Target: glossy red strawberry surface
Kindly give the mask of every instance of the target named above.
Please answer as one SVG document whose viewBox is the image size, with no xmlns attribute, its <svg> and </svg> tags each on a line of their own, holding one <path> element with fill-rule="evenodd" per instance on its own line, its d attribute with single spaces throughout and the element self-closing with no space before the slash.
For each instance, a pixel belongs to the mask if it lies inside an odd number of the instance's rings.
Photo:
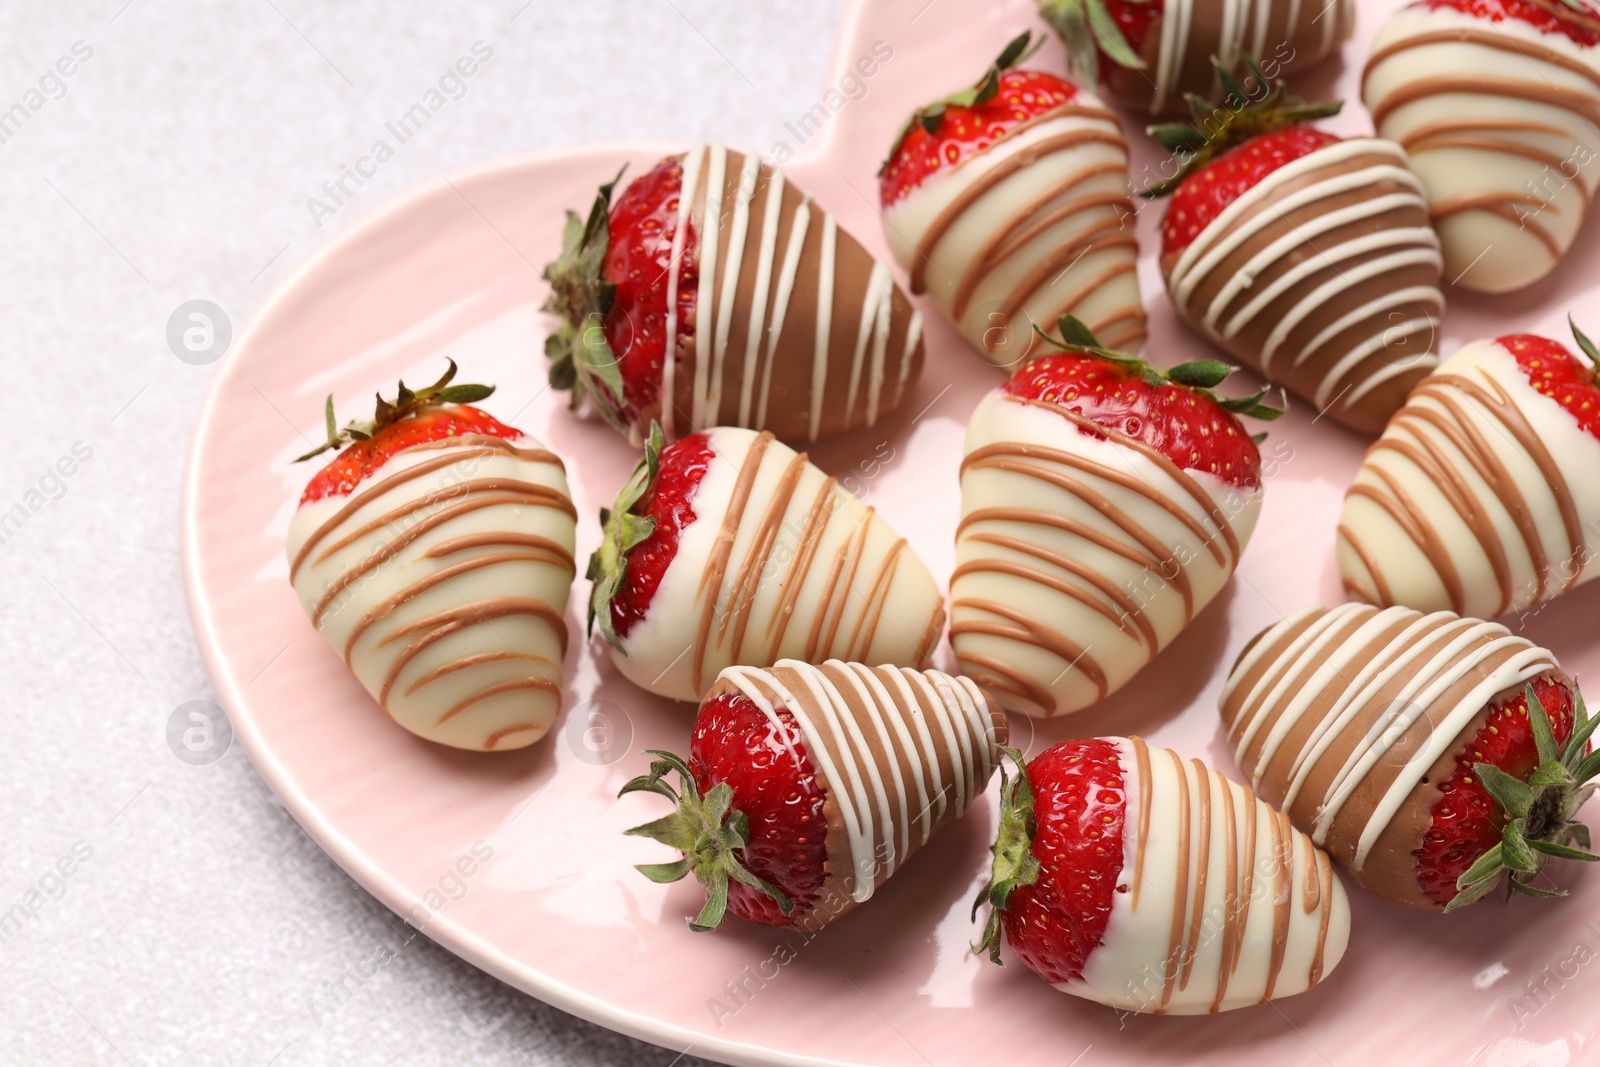
<svg viewBox="0 0 1600 1067">
<path fill-rule="evenodd" d="M 737 881 L 730 882 L 728 911 L 744 920 L 771 925 L 788 925 L 811 910 L 826 877 L 826 824 L 824 794 L 803 737 L 787 709 L 778 709 L 782 730 L 775 730 L 766 714 L 741 693 L 718 696 L 705 703 L 697 716 L 691 740 L 689 764 L 702 794 L 725 782 L 733 789 L 732 810 L 745 814 L 750 830 L 742 858 L 748 870 L 781 889 L 794 906 L 787 917 L 772 898 Z"/>
<path fill-rule="evenodd" d="M 368 439 L 355 441 L 345 446 L 308 484 L 301 499 L 302 504 L 332 496 L 348 495 L 396 453 L 410 446 L 450 437 L 466 435 L 486 435 L 509 439 L 523 437 L 521 431 L 501 423 L 477 408 L 463 405 L 447 405 L 428 408 L 385 427 Z"/>
<path fill-rule="evenodd" d="M 1587 3 L 1588 17 L 1583 17 L 1565 8 L 1561 0 L 1553 0 L 1549 3 L 1537 3 L 1530 0 L 1426 0 L 1422 5 L 1434 9 L 1452 9 L 1492 23 L 1514 20 L 1533 26 L 1540 33 L 1560 33 L 1582 47 L 1594 47 L 1600 40 L 1600 10 Z"/>
<path fill-rule="evenodd" d="M 1077 87 L 1061 77 L 1040 71 L 1008 70 L 1000 74 L 998 91 L 990 100 L 974 106 L 946 105 L 937 130 L 930 134 L 919 122 L 913 122 L 880 177 L 880 199 L 883 207 L 892 205 L 936 173 L 981 152 L 1019 124 L 1059 106 L 1076 96 Z"/>
<path fill-rule="evenodd" d="M 673 443 L 662 450 L 657 478 L 635 510 L 654 519 L 656 524 L 650 535 L 629 552 L 625 579 L 610 601 L 612 625 L 617 636 L 622 639 L 645 614 L 678 548 L 681 531 L 697 520 L 691 501 L 715 456 L 706 433 L 697 433 Z"/>
<path fill-rule="evenodd" d="M 1102 739 L 1064 741 L 1041 754 L 1028 765 L 1036 821 L 1031 850 L 1041 867 L 1037 881 L 1013 889 L 1001 919 L 1009 945 L 1025 964 L 1053 984 L 1080 977 L 1085 962 L 1103 938 L 1116 893 L 1128 891 L 1122 876 L 1126 786 L 1116 743 Z"/>
<path fill-rule="evenodd" d="M 1185 178 L 1174 193 L 1162 223 L 1163 255 L 1175 254 L 1185 248 L 1232 203 L 1267 176 L 1292 161 L 1340 140 L 1334 135 L 1306 124 L 1294 124 L 1254 138 L 1230 149 Z"/>
<path fill-rule="evenodd" d="M 1133 52 L 1141 56 L 1151 28 L 1162 15 L 1164 8 L 1164 0 L 1106 0 L 1105 7 Z M 1099 55 L 1099 68 L 1103 75 L 1117 65 L 1101 51 Z"/>
<path fill-rule="evenodd" d="M 1475 775 L 1475 763 L 1489 763 L 1524 781 L 1540 765 L 1524 693 L 1493 707 L 1484 728 L 1456 753 L 1456 767 L 1450 779 L 1440 786 L 1440 796 L 1431 809 L 1431 821 L 1421 848 L 1412 853 L 1418 860 L 1418 878 L 1429 898 L 1446 905 L 1458 894 L 1457 880 L 1480 856 L 1500 842 L 1507 815 Z M 1574 697 L 1567 685 L 1541 678 L 1534 683 L 1535 692 L 1547 712 L 1558 745 L 1564 745 L 1572 733 Z"/>
<path fill-rule="evenodd" d="M 1109 430 L 1118 431 L 1151 446 L 1181 468 L 1206 471 L 1242 488 L 1252 488 L 1260 484 L 1260 452 L 1238 418 L 1201 394 L 1177 384 L 1150 385 L 1126 367 L 1094 356 L 1065 353 L 1033 359 L 1001 386 L 1007 394 L 1057 404 Z"/>
<path fill-rule="evenodd" d="M 1588 364 L 1561 343 L 1535 335 L 1520 334 L 1501 337 L 1496 340 L 1511 352 L 1532 386 L 1540 393 L 1553 399 L 1577 418 L 1581 426 L 1592 435 L 1600 438 L 1600 388 L 1596 368 Z"/>
<path fill-rule="evenodd" d="M 680 161 L 670 157 L 628 185 L 611 207 L 603 278 L 616 286 L 613 304 L 602 325 L 609 345 L 616 358 L 625 389 L 621 413 L 630 420 L 643 420 L 657 405 L 666 355 L 668 287 L 673 268 L 673 245 L 678 219 L 683 176 Z M 692 341 L 698 282 L 698 253 L 693 225 L 686 222 L 684 243 L 677 265 L 676 315 L 678 344 Z"/>
</svg>

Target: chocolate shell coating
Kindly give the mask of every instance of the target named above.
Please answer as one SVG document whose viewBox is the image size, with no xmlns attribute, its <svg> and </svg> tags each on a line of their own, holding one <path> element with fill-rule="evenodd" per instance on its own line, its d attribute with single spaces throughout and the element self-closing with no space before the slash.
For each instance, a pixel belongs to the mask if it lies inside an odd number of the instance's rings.
<svg viewBox="0 0 1600 1067">
<path fill-rule="evenodd" d="M 1436 331 L 1445 304 L 1440 290 L 1441 258 L 1423 192 L 1400 147 L 1381 139 L 1359 138 L 1331 144 L 1285 164 L 1225 208 L 1187 247 L 1163 256 L 1161 266 L 1176 308 L 1189 324 L 1233 356 L 1307 400 L 1339 422 L 1361 432 L 1378 433 L 1418 381 L 1436 366 Z"/>
<path fill-rule="evenodd" d="M 1162 12 L 1150 26 L 1141 51 L 1145 69 L 1129 69 L 1101 59 L 1102 84 L 1108 95 L 1123 105 L 1153 114 L 1188 114 L 1187 93 L 1210 100 L 1219 96 L 1213 56 L 1221 59 L 1237 77 L 1245 73 L 1242 53 L 1249 52 L 1272 79 L 1290 77 L 1315 67 L 1334 54 L 1355 28 L 1354 0 L 1336 0 L 1331 4 L 1277 0 L 1165 0 Z"/>
<path fill-rule="evenodd" d="M 971 680 L 936 672 L 829 660 L 817 666 L 786 659 L 767 669 L 734 666 L 722 672 L 705 699 L 733 693 L 745 695 L 779 727 L 776 710 L 789 710 L 824 791 L 824 812 L 827 823 L 827 875 L 815 903 L 792 924 L 808 932 L 828 924 L 866 900 L 939 830 L 962 816 L 986 788 L 1007 737 L 1004 715 Z"/>
<path fill-rule="evenodd" d="M 1236 663 L 1221 696 L 1221 715 L 1242 771 L 1249 774 L 1259 794 L 1286 811 L 1292 821 L 1364 887 L 1395 903 L 1424 910 L 1442 908 L 1421 890 L 1415 856 L 1460 749 L 1484 727 L 1488 706 L 1519 693 L 1541 676 L 1569 682 L 1550 653 L 1498 625 L 1441 611 L 1427 615 L 1408 609 L 1345 604 L 1332 609 L 1310 608 L 1266 630 Z"/>
<path fill-rule="evenodd" d="M 785 440 L 810 440 L 871 425 L 901 403 L 919 376 L 923 359 L 922 321 L 886 265 L 875 260 L 832 216 L 758 157 L 712 145 L 699 145 L 683 156 L 680 228 L 686 220 L 694 232 L 699 265 L 693 337 L 678 336 L 673 315 L 667 341 L 677 356 L 664 365 L 660 393 L 673 399 L 657 413 L 669 440 L 720 424 L 766 430 Z M 669 286 L 669 305 L 676 306 L 676 270 Z"/>
</svg>

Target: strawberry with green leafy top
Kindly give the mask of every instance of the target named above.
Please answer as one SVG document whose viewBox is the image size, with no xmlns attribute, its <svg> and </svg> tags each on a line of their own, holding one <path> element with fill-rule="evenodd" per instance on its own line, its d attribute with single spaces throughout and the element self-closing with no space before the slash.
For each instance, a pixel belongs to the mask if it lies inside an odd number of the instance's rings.
<svg viewBox="0 0 1600 1067">
<path fill-rule="evenodd" d="M 962 519 L 957 531 L 957 566 L 951 581 L 951 642 L 963 670 L 996 696 L 1008 710 L 1041 717 L 1080 711 L 1105 699 L 1128 682 L 1182 631 L 1228 582 L 1250 537 L 1263 499 L 1261 452 L 1240 418 L 1275 419 L 1283 410 L 1265 404 L 1266 390 L 1229 398 L 1215 391 L 1235 368 L 1216 359 L 1187 362 L 1163 371 L 1140 359 L 1102 347 L 1082 323 L 1066 317 L 1058 325 L 1063 351 L 1034 359 L 981 401 L 970 420 L 961 475 Z"/>
<path fill-rule="evenodd" d="M 1040 351 L 1041 340 L 1029 325 L 1034 322 L 1053 324 L 1065 313 L 1081 319 L 1117 348 L 1136 349 L 1145 336 L 1145 316 L 1139 293 L 1126 143 L 1118 119 L 1096 97 L 1051 73 L 1022 67 L 1033 52 L 1030 32 L 1016 37 L 975 83 L 911 115 L 879 173 L 885 237 L 913 292 L 925 291 L 987 361 L 1012 368 Z"/>
<path fill-rule="evenodd" d="M 657 422 L 669 440 L 718 424 L 769 430 L 785 440 L 809 440 L 874 424 L 902 401 L 916 382 L 923 354 L 920 317 L 880 264 L 779 172 L 758 158 L 714 145 L 699 145 L 663 160 L 613 196 L 619 178 L 602 187 L 586 218 L 568 212 L 561 255 L 544 270 L 551 292 L 543 309 L 559 319 L 545 346 L 552 385 L 584 400 L 638 445 Z"/>
<path fill-rule="evenodd" d="M 1174 305 L 1188 324 L 1231 355 L 1311 402 L 1319 411 L 1356 430 L 1375 434 L 1437 361 L 1434 351 L 1443 305 L 1440 252 L 1421 187 L 1398 144 L 1374 137 L 1340 138 L 1309 123 L 1339 111 L 1339 103 L 1307 104 L 1287 99 L 1281 82 L 1273 86 L 1260 66 L 1247 59 L 1250 76 L 1244 85 L 1219 68 L 1224 95 L 1216 105 L 1193 99 L 1193 122 L 1152 127 L 1151 132 L 1174 156 L 1170 174 L 1143 192 L 1146 197 L 1171 196 L 1162 225 L 1161 269 Z"/>
<path fill-rule="evenodd" d="M 470 750 L 499 751 L 532 745 L 546 734 L 561 705 L 561 663 L 567 641 L 564 613 L 574 573 L 574 516 L 562 462 L 537 442 L 472 405 L 494 393 L 491 386 L 454 383 L 454 361 L 438 381 L 415 391 L 401 382 L 394 401 L 379 395 L 373 418 L 338 427 L 331 396 L 326 405 L 326 442 L 300 459 L 336 452 L 305 488 L 285 538 L 291 583 L 310 621 L 386 713 L 411 732 L 433 742 Z"/>
<path fill-rule="evenodd" d="M 637 867 L 651 880 L 670 884 L 692 874 L 706 891 L 706 903 L 689 925 L 700 932 L 717 927 L 726 912 L 750 922 L 818 930 L 866 900 L 939 830 L 964 814 L 987 786 L 1005 736 L 1004 718 L 971 681 L 926 671 L 831 661 L 818 665 L 782 660 L 768 669 L 734 667 L 724 670 L 701 704 L 693 729 L 688 760 L 656 750 L 649 773 L 631 780 L 620 793 L 652 792 L 673 801 L 675 812 L 628 831 L 678 849 L 680 859 Z M 864 780 L 887 784 L 876 796 L 861 791 Z"/>
</svg>

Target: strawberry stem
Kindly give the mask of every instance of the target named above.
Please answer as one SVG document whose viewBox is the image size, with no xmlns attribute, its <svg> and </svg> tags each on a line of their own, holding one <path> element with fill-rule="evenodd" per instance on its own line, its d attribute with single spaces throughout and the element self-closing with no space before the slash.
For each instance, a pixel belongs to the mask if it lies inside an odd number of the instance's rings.
<svg viewBox="0 0 1600 1067">
<path fill-rule="evenodd" d="M 561 255 L 542 272 L 551 292 L 541 310 L 561 318 L 560 328 L 546 338 L 545 351 L 550 361 L 549 382 L 554 389 L 570 391 L 573 408 L 587 395 L 607 421 L 624 432 L 629 428 L 623 413 L 624 385 L 616 357 L 602 327 L 615 299 L 616 285 L 603 278 L 603 269 L 609 246 L 609 214 L 612 192 L 624 173 L 625 167 L 611 181 L 600 187 L 587 219 L 567 211 Z"/>
<path fill-rule="evenodd" d="M 325 405 L 326 443 L 296 458 L 295 462 L 303 462 L 329 450 L 337 451 L 350 442 L 369 439 L 380 431 L 430 408 L 447 404 L 473 404 L 493 394 L 495 386 L 475 384 L 451 384 L 458 370 L 454 360 L 447 357 L 447 369 L 440 379 L 430 385 L 414 391 L 407 387 L 403 380 L 399 381 L 395 402 L 387 401 L 381 394 L 377 394 L 374 418 L 367 421 L 353 421 L 338 429 L 332 394 L 328 396 Z"/>
<path fill-rule="evenodd" d="M 1284 407 L 1275 407 L 1264 402 L 1271 388 L 1265 388 L 1243 397 L 1224 397 L 1213 389 L 1239 368 L 1220 360 L 1208 359 L 1186 362 L 1163 371 L 1137 356 L 1102 347 L 1086 325 L 1072 315 L 1063 315 L 1057 323 L 1059 338 L 1050 335 L 1035 325 L 1035 333 L 1049 344 L 1066 351 L 1093 356 L 1127 369 L 1151 387 L 1174 385 L 1199 394 L 1227 412 L 1271 422 L 1287 411 L 1287 395 L 1283 394 Z"/>
<path fill-rule="evenodd" d="M 647 837 L 681 851 L 682 858 L 671 863 L 635 865 L 637 870 L 656 883 L 672 883 L 692 873 L 707 891 L 707 899 L 700 913 L 688 922 L 691 929 L 702 933 L 716 928 L 726 914 L 730 881 L 737 881 L 769 896 L 786 916 L 794 910 L 792 902 L 780 889 L 751 872 L 740 858 L 749 836 L 748 818 L 732 808 L 733 788 L 724 781 L 702 795 L 691 770 L 682 758 L 666 751 L 648 750 L 648 754 L 656 757 L 648 774 L 631 779 L 619 792 L 619 798 L 633 792 L 652 792 L 672 800 L 677 808 L 671 815 L 624 831 L 629 835 Z M 680 785 L 676 789 L 664 780 L 669 773 L 677 773 Z"/>
<path fill-rule="evenodd" d="M 1000 817 L 996 839 L 991 849 L 993 860 L 990 880 L 980 891 L 973 903 L 972 916 L 975 922 L 980 907 L 987 902 L 991 907 L 981 940 L 972 946 L 974 953 L 987 953 L 992 962 L 1001 965 L 1000 952 L 1001 916 L 1009 904 L 1010 895 L 1019 887 L 1036 883 L 1041 871 L 1039 862 L 1032 852 L 1033 837 L 1036 830 L 1033 797 L 1023 755 L 1019 750 L 1002 746 L 1001 750 L 1016 766 L 1015 776 L 1008 775 L 1003 761 L 999 767 L 1002 775 Z"/>
<path fill-rule="evenodd" d="M 1547 857 L 1589 862 L 1600 861 L 1600 856 L 1591 852 L 1588 827 L 1572 819 L 1597 788 L 1589 781 L 1600 773 L 1600 762 L 1587 749 L 1600 719 L 1588 716 L 1581 692 L 1575 694 L 1574 729 L 1565 746 L 1559 747 L 1547 712 L 1531 683 L 1526 690 L 1528 713 L 1540 764 L 1527 780 L 1520 779 L 1489 763 L 1475 763 L 1473 772 L 1508 815 L 1501 842 L 1482 854 L 1457 880 L 1458 894 L 1444 907 L 1446 912 L 1468 905 L 1488 894 L 1506 877 L 1509 892 L 1544 898 L 1564 896 L 1566 891 L 1550 891 L 1530 884 L 1542 871 Z"/>
<path fill-rule="evenodd" d="M 1600 352 L 1590 338 L 1579 329 L 1569 312 L 1569 327 L 1580 349 L 1590 362 L 1591 379 L 1600 386 Z"/>
<path fill-rule="evenodd" d="M 1142 190 L 1139 195 L 1147 199 L 1165 196 L 1176 190 L 1186 178 L 1232 148 L 1282 128 L 1338 114 L 1343 104 L 1339 101 L 1309 104 L 1287 97 L 1283 81 L 1272 82 L 1251 54 L 1241 54 L 1256 91 L 1266 94 L 1260 102 L 1251 104 L 1252 94 L 1220 64 L 1214 65 L 1223 95 L 1214 103 L 1191 93 L 1186 96 L 1194 121 L 1149 126 L 1146 131 L 1183 163 L 1177 173 Z"/>
<path fill-rule="evenodd" d="M 1105 0 L 1037 0 L 1041 17 L 1055 29 L 1065 45 L 1071 71 L 1082 82 L 1093 86 L 1100 78 L 1100 59 L 1102 55 L 1120 67 L 1141 70 L 1147 66 L 1143 58 L 1135 52 L 1106 6 Z M 1124 0 L 1130 3 L 1146 3 L 1150 0 Z"/>
<path fill-rule="evenodd" d="M 635 513 L 634 508 L 651 490 L 658 476 L 664 437 L 659 423 L 652 423 L 644 455 L 611 507 L 601 509 L 600 517 L 603 533 L 601 544 L 591 556 L 586 574 L 592 584 L 587 623 L 590 634 L 598 621 L 602 635 L 612 647 L 626 654 L 614 629 L 611 614 L 611 601 L 622 587 L 626 577 L 629 553 L 653 533 L 656 523 L 652 517 Z"/>
</svg>

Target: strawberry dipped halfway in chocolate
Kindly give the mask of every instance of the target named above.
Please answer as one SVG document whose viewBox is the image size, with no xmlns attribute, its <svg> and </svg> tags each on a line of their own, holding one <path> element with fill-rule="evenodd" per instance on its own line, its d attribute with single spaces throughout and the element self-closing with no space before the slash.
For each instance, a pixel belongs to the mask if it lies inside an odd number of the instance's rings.
<svg viewBox="0 0 1600 1067">
<path fill-rule="evenodd" d="M 1599 186 L 1594 163 L 1600 152 L 1600 7 L 1591 0 L 1425 0 L 1397 8 L 1376 34 L 1362 79 L 1362 94 L 1379 135 L 1401 143 L 1426 191 L 1443 250 L 1446 276 L 1462 288 L 1493 294 L 1521 289 L 1548 275 L 1571 248 Z"/>
<path fill-rule="evenodd" d="M 1086 84 L 1099 85 L 1118 103 L 1155 115 L 1183 111 L 1190 95 L 1213 96 L 1218 88 L 1214 63 L 1233 76 L 1242 76 L 1247 68 L 1246 55 L 1254 55 L 1272 77 L 1288 77 L 1310 70 L 1335 54 L 1355 28 L 1355 0 L 1335 0 L 1327 4 L 1302 3 L 1297 0 L 1036 0 L 1041 15 L 1062 37 L 1074 75 Z"/>
<path fill-rule="evenodd" d="M 1418 381 L 1436 365 L 1435 345 L 1444 303 L 1439 287 L 1442 261 L 1423 190 L 1400 146 L 1379 137 L 1340 138 L 1309 123 L 1339 110 L 1339 104 L 1304 105 L 1286 100 L 1280 83 L 1259 100 L 1230 76 L 1220 104 L 1195 101 L 1193 123 L 1153 127 L 1151 133 L 1182 162 L 1176 173 L 1143 191 L 1146 196 L 1172 196 L 1162 223 L 1161 269 L 1176 309 L 1192 328 L 1241 361 L 1311 402 L 1319 412 L 1360 432 L 1376 434 Z M 1249 87 L 1268 85 L 1266 74 L 1253 67 Z"/>
<path fill-rule="evenodd" d="M 331 396 L 326 407 L 327 443 L 300 459 L 331 450 L 338 454 L 308 483 L 288 531 L 286 548 L 293 587 L 312 623 L 381 707 L 406 729 L 428 740 L 459 748 L 494 751 L 524 747 L 544 737 L 561 704 L 561 665 L 568 637 L 564 614 L 574 574 L 575 514 L 561 461 L 531 438 L 471 405 L 493 392 L 489 386 L 451 384 L 456 368 L 452 361 L 442 379 L 414 392 L 401 382 L 394 402 L 379 397 L 374 419 L 337 428 Z"/>
<path fill-rule="evenodd" d="M 647 443 L 646 454 L 610 509 L 602 512 L 603 540 L 590 562 L 590 626 L 598 625 L 619 670 L 642 688 L 676 700 L 699 701 L 722 669 L 735 665 L 765 667 L 787 657 L 813 663 L 830 658 L 916 668 L 925 667 L 944 627 L 943 598 L 926 566 L 876 512 L 770 433 L 720 426 L 665 445 L 658 428 Z"/>
<path fill-rule="evenodd" d="M 1221 694 L 1221 716 L 1242 770 L 1360 884 L 1388 900 L 1416 909 L 1451 910 L 1474 902 L 1497 888 L 1541 898 L 1564 894 L 1542 871 L 1550 857 L 1593 862 L 1588 828 L 1574 820 L 1591 793 L 1600 758 L 1588 752 L 1595 721 L 1589 717 L 1574 684 L 1548 652 L 1495 623 L 1444 613 L 1347 604 L 1303 610 L 1259 634 L 1242 652 Z"/>
<path fill-rule="evenodd" d="M 1028 59 L 1031 34 L 1013 40 L 977 83 L 915 113 L 903 129 L 879 175 L 885 237 L 913 292 L 925 292 L 988 362 L 1013 368 L 1041 349 L 1033 322 L 1053 326 L 1064 313 L 1086 322 L 1109 346 L 1134 351 L 1145 339 L 1145 317 L 1137 281 L 1132 199 L 1128 188 L 1128 148 L 1117 119 L 1097 98 L 1052 73 L 1018 67 Z"/>
<path fill-rule="evenodd" d="M 614 183 L 603 186 L 586 220 L 568 212 L 562 255 L 545 269 L 552 294 L 543 309 L 560 318 L 560 328 L 546 340 L 552 385 L 585 400 L 636 444 L 642 444 L 653 422 L 659 422 L 668 441 L 718 424 L 768 430 L 784 440 L 806 441 L 872 425 L 902 402 L 919 377 L 923 358 L 922 322 L 885 265 L 876 261 L 825 211 L 757 156 L 703 144 L 660 162 L 613 197 Z"/>
<path fill-rule="evenodd" d="M 1263 404 L 1265 392 L 1229 399 L 1213 391 L 1234 369 L 1214 359 L 1183 364 L 1163 372 L 1136 358 L 1102 348 L 1080 323 L 1066 318 L 1058 325 L 1066 350 L 1037 358 L 980 401 L 969 424 L 960 478 L 962 519 L 957 529 L 957 565 L 951 580 L 951 642 L 962 669 L 1012 711 L 1044 717 L 1081 710 L 1117 691 L 1177 636 L 1228 582 L 1253 531 L 1263 498 L 1260 452 L 1239 418 L 1274 419 L 1283 411 Z"/>
<path fill-rule="evenodd" d="M 1465 344 L 1419 385 L 1367 454 L 1346 497 L 1338 529 L 1337 557 L 1345 588 L 1353 598 L 1379 605 L 1402 604 L 1421 610 L 1446 609 L 1485 618 L 1536 607 L 1600 574 L 1600 352 L 1575 325 L 1571 326 L 1582 358 L 1558 341 L 1530 333 Z"/>
<path fill-rule="evenodd" d="M 769 668 L 726 668 L 703 700 L 694 724 L 688 760 L 657 750 L 649 773 L 627 783 L 620 793 L 653 792 L 674 801 L 675 812 L 627 832 L 668 844 L 683 854 L 678 861 L 638 866 L 653 881 L 672 882 L 691 874 L 706 890 L 706 903 L 689 925 L 699 931 L 713 929 L 728 912 L 746 921 L 816 931 L 864 902 L 939 830 L 962 816 L 986 789 L 1006 737 L 1004 716 L 970 680 L 927 671 L 831 661 L 818 665 L 783 660 Z M 665 779 L 676 772 L 677 788 Z"/>
<path fill-rule="evenodd" d="M 1058 989 L 1124 1011 L 1181 1015 L 1215 1013 L 1306 992 L 1337 966 L 1347 946 L 1350 924 L 1349 902 L 1327 856 L 1263 799 L 1201 763 L 1133 736 L 1062 741 L 1023 767 L 1021 752 L 1004 750 L 1016 765 L 1015 776 L 1002 771 L 1001 808 L 991 880 L 980 893 L 973 910 L 992 904 L 981 946 L 999 964 L 1001 936 L 1021 962 Z"/>
</svg>

